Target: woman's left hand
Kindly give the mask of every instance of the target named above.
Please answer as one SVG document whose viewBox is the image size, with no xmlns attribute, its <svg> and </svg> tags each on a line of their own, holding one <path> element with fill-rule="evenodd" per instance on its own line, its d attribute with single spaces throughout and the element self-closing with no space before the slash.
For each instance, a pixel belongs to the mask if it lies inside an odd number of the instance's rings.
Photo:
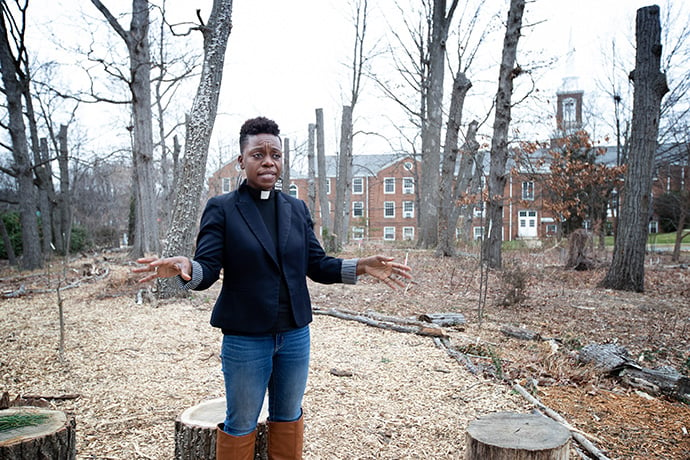
<svg viewBox="0 0 690 460">
<path fill-rule="evenodd" d="M 404 287 L 403 278 L 411 279 L 411 268 L 406 265 L 394 262 L 394 258 L 381 255 L 376 255 L 359 259 L 357 265 L 357 276 L 365 273 L 385 283 L 395 290 L 396 286 Z"/>
</svg>

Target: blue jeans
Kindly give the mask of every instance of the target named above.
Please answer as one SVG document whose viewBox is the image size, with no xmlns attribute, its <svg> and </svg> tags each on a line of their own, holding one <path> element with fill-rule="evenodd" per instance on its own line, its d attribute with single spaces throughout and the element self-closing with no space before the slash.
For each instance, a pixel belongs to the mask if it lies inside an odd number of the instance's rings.
<svg viewBox="0 0 690 460">
<path fill-rule="evenodd" d="M 226 415 L 224 431 L 236 437 L 251 433 L 256 427 L 266 392 L 268 389 L 269 411 L 269 421 L 295 421 L 302 416 L 302 399 L 305 391 L 308 374 L 310 347 L 310 336 L 309 325 L 287 332 L 255 336 L 223 335 L 221 359 L 226 391 Z"/>
</svg>

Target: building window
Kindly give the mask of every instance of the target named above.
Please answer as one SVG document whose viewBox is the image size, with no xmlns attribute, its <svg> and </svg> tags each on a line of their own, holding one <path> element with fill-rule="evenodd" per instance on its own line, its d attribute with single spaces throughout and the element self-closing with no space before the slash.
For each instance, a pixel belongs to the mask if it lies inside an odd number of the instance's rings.
<svg viewBox="0 0 690 460">
<path fill-rule="evenodd" d="M 534 182 L 530 181 L 525 181 L 523 182 L 522 183 L 522 199 L 531 201 L 534 200 Z"/>
<path fill-rule="evenodd" d="M 403 230 L 403 234 L 402 236 L 403 240 L 414 240 L 415 227 L 403 227 L 402 232 Z"/>
<path fill-rule="evenodd" d="M 546 225 L 546 234 L 549 235 L 555 235 L 557 232 L 557 225 L 555 224 L 550 224 Z"/>
<path fill-rule="evenodd" d="M 353 178 L 352 189 L 352 193 L 355 194 L 363 194 L 363 178 L 359 177 L 361 178 Z"/>
<path fill-rule="evenodd" d="M 364 215 L 364 203 L 361 201 L 356 201 L 352 203 L 352 216 L 355 217 L 363 217 Z"/>
<path fill-rule="evenodd" d="M 353 227 L 352 232 L 352 236 L 353 240 L 363 240 L 364 238 L 364 228 L 362 227 Z"/>
<path fill-rule="evenodd" d="M 406 161 L 408 162 L 404 162 L 404 168 L 409 171 L 410 169 L 411 171 L 413 166 L 412 162 Z"/>
<path fill-rule="evenodd" d="M 227 193 L 231 191 L 230 189 L 231 179 L 229 178 L 222 178 L 222 191 L 223 193 Z"/>
<path fill-rule="evenodd" d="M 387 194 L 394 194 L 395 192 L 395 178 L 393 177 L 386 177 L 388 178 L 384 178 L 384 193 Z"/>
<path fill-rule="evenodd" d="M 383 238 L 385 240 L 395 240 L 395 227 L 384 227 L 384 231 Z"/>
<path fill-rule="evenodd" d="M 384 217 L 387 218 L 394 218 L 395 216 L 395 202 L 390 201 L 386 201 L 385 203 L 384 201 Z"/>
<path fill-rule="evenodd" d="M 289 188 L 289 195 L 296 198 L 298 197 L 298 189 L 297 185 L 293 184 L 291 184 Z"/>
<path fill-rule="evenodd" d="M 414 216 L 414 201 L 403 201 L 403 218 L 413 218 Z"/>
<path fill-rule="evenodd" d="M 649 222 L 649 233 L 658 233 L 658 222 L 659 221 L 653 220 Z"/>
<path fill-rule="evenodd" d="M 326 180 L 326 185 L 327 195 L 330 195 L 331 193 L 331 180 L 332 179 L 328 178 Z"/>
<path fill-rule="evenodd" d="M 479 218 L 485 217 L 485 213 L 483 208 L 478 207 L 474 207 L 473 209 L 473 213 L 474 217 Z"/>
<path fill-rule="evenodd" d="M 410 177 L 403 177 L 402 180 L 403 193 L 406 194 L 413 194 L 414 192 L 414 179 Z"/>
<path fill-rule="evenodd" d="M 474 238 L 475 240 L 479 240 L 483 239 L 483 236 L 484 228 L 480 226 L 477 226 L 473 227 L 473 232 Z"/>
</svg>

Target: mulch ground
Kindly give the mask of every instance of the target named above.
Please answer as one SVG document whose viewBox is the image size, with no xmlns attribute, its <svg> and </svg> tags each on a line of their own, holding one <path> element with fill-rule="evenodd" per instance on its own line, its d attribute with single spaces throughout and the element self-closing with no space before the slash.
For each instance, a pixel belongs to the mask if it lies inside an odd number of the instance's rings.
<svg viewBox="0 0 690 460">
<path fill-rule="evenodd" d="M 425 313 L 460 312 L 468 319 L 465 328 L 448 330 L 451 341 L 482 372 L 475 376 L 427 337 L 376 328 L 317 314 L 312 329 L 312 363 L 305 403 L 306 427 L 305 458 L 462 458 L 465 449 L 464 432 L 470 421 L 484 414 L 502 410 L 526 412 L 533 408 L 510 387 L 518 382 L 585 434 L 612 459 L 690 459 L 690 405 L 628 387 L 577 362 L 577 349 L 590 343 L 618 343 L 645 367 L 671 366 L 687 376 L 690 369 L 690 271 L 659 256 L 648 257 L 645 294 L 598 289 L 606 268 L 585 272 L 564 270 L 560 250 L 504 253 L 504 274 L 489 273 L 485 302 L 479 294 L 485 288 L 475 255 L 439 259 L 421 250 L 369 248 L 352 248 L 345 257 L 384 251 L 413 266 L 415 280 L 407 288 L 394 291 L 365 278 L 355 286 L 310 284 L 314 307 L 380 313 L 407 319 Z M 222 380 L 218 359 L 219 333 L 207 324 L 217 287 L 184 299 L 136 304 L 138 286 L 125 253 L 88 255 L 32 274 L 18 274 L 6 268 L 0 275 L 1 291 L 8 296 L 0 300 L 0 391 L 15 395 L 78 395 L 75 399 L 52 399 L 48 404 L 76 415 L 79 459 L 172 459 L 174 420 L 185 408 L 222 395 Z M 507 337 L 500 332 L 504 325 L 528 329 L 551 341 L 528 341 Z M 61 300 L 65 317 L 65 349 L 60 353 L 58 304 Z M 518 280 L 524 281 L 520 303 L 511 303 Z M 58 299 L 56 286 L 64 288 Z"/>
</svg>

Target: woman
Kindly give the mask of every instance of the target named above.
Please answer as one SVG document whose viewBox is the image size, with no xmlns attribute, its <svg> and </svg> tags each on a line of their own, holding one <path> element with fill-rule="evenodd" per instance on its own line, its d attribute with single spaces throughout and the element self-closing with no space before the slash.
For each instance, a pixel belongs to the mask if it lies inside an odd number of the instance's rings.
<svg viewBox="0 0 690 460">
<path fill-rule="evenodd" d="M 260 117 L 245 121 L 240 132 L 240 155 L 237 161 L 246 174 L 246 179 L 236 191 L 209 199 L 202 217 L 194 260 L 181 256 L 166 258 L 141 258 L 137 262 L 146 265 L 135 272 L 152 272 L 140 281 L 145 283 L 158 277 L 179 276 L 185 289 L 204 290 L 214 284 L 223 268 L 223 285 L 211 315 L 211 324 L 223 331 L 221 358 L 226 390 L 227 412 L 225 422 L 218 427 L 217 459 L 253 459 L 257 422 L 266 391 L 269 397 L 268 450 L 270 459 L 301 459 L 303 440 L 302 400 L 306 387 L 309 359 L 309 326 L 312 316 L 306 276 L 319 283 L 356 283 L 357 275 L 368 274 L 392 287 L 404 285 L 401 278 L 410 278 L 410 267 L 393 262 L 392 258 L 379 255 L 357 259 L 341 259 L 327 256 L 314 234 L 312 220 L 304 202 L 273 189 L 282 171 L 282 152 L 278 124 L 266 118 Z"/>
</svg>

